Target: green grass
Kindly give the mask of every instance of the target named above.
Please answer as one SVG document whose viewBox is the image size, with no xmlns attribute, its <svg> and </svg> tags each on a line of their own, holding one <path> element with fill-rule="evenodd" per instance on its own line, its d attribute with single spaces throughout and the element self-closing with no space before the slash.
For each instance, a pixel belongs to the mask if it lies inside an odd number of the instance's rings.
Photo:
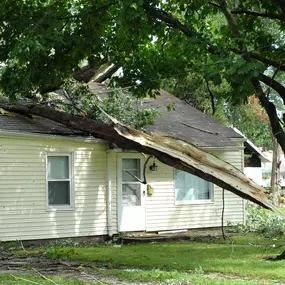
<svg viewBox="0 0 285 285">
<path fill-rule="evenodd" d="M 277 284 L 269 281 L 261 280 L 257 280 L 253 281 L 247 280 L 240 280 L 230 279 L 228 277 L 217 274 L 211 276 L 213 277 L 206 276 L 201 273 L 189 273 L 174 271 L 164 271 L 156 269 L 152 270 L 128 270 L 110 269 L 105 271 L 100 270 L 99 274 L 105 276 L 118 278 L 120 280 L 127 280 L 135 284 L 139 282 L 154 282 L 154 284 L 162 284 L 179 285 L 183 284 L 214 285 L 251 285 L 268 284 L 266 285 Z"/>
<path fill-rule="evenodd" d="M 217 240 L 213 240 L 213 243 L 234 244 L 239 245 L 248 245 L 263 246 L 267 245 L 268 246 L 285 246 L 285 236 L 279 236 L 275 238 L 265 238 L 259 235 L 251 234 L 247 234 L 249 235 L 244 235 L 234 236 L 230 237 L 230 239 L 223 240 L 222 238 Z"/>
<path fill-rule="evenodd" d="M 50 281 L 44 279 L 39 276 L 29 275 L 22 275 L 0 274 L 0 285 L 4 284 L 13 285 L 23 285 L 34 284 L 47 285 L 54 284 Z M 58 277 L 46 276 L 48 278 L 52 280 L 57 284 L 64 285 L 97 285 L 101 283 L 93 283 L 85 282 L 79 279 Z"/>
<path fill-rule="evenodd" d="M 187 285 L 257 285 L 261 284 L 272 285 L 275 283 L 270 283 L 263 281 L 259 281 L 233 280 L 223 279 L 223 277 L 213 278 L 202 276 L 197 275 L 199 274 L 192 274 L 172 272 L 169 273 L 156 270 L 157 271 L 147 271 L 125 272 L 117 270 L 111 270 L 107 276 L 116 277 L 120 280 L 129 280 L 124 283 L 133 284 L 137 284 L 137 282 L 152 282 L 156 285 L 182 285 L 180 284 Z M 0 285 L 24 285 L 35 284 L 46 285 L 55 284 L 50 281 L 42 279 L 41 277 L 32 275 L 16 275 L 0 274 Z M 45 276 L 47 277 L 57 284 L 62 285 L 96 285 L 111 284 L 107 282 L 109 281 L 104 282 L 94 283 L 84 282 L 84 281 L 72 278 L 68 278 Z M 168 277 L 161 281 L 161 276 Z"/>
<path fill-rule="evenodd" d="M 281 253 L 282 248 L 277 248 L 270 245 L 263 246 L 249 245 L 201 243 L 188 243 L 174 243 L 152 244 L 124 245 L 119 248 L 111 246 L 101 246 L 81 248 L 51 248 L 47 250 L 47 257 L 59 258 L 73 260 L 78 260 L 82 262 L 94 262 L 111 268 L 132 268 L 145 269 L 174 270 L 186 272 L 196 272 L 199 270 L 209 274 L 213 272 L 251 278 L 255 277 L 271 279 L 285 279 L 285 261 L 277 261 L 275 262 L 264 260 L 264 256 L 274 256 Z"/>
<path fill-rule="evenodd" d="M 89 269 L 91 273 L 109 278 L 113 277 L 130 282 L 134 284 L 141 282 L 153 282 L 156 284 L 165 284 L 174 285 L 179 284 L 234 285 L 249 284 L 253 285 L 262 284 L 275 284 L 270 282 L 278 280 L 282 285 L 285 279 L 285 261 L 268 261 L 263 257 L 275 256 L 281 253 L 285 248 L 285 236 L 274 239 L 267 239 L 254 235 L 247 236 L 235 236 L 227 240 L 214 240 L 208 243 L 194 242 L 172 243 L 162 243 L 127 245 L 116 247 L 112 245 L 98 246 L 73 247 L 69 246 L 51 246 L 44 248 L 37 248 L 31 251 L 18 251 L 18 255 L 26 254 L 33 255 L 39 255 L 43 254 L 48 258 L 70 260 L 76 260 L 82 263 L 82 267 L 88 270 L 87 262 L 92 262 L 96 263 L 96 267 L 108 269 Z M 210 278 L 212 275 L 219 278 Z M 60 284 L 74 284 L 72 283 L 59 283 Z"/>
</svg>

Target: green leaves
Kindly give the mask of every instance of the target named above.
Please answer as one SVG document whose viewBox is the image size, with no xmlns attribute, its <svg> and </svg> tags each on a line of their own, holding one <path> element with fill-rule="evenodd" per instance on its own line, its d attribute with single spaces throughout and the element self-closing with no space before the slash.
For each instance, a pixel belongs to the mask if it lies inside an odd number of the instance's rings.
<svg viewBox="0 0 285 285">
<path fill-rule="evenodd" d="M 269 59 L 282 65 L 285 61 L 284 55 L 285 47 L 284 41 L 285 27 L 281 20 L 272 18 L 268 14 L 281 14 L 281 9 L 275 7 L 274 2 L 263 1 L 259 3 L 247 0 L 243 1 L 229 1 L 229 8 L 232 12 L 241 36 L 233 37 L 223 13 L 218 5 L 214 5 L 205 0 L 174 0 L 164 1 L 126 0 L 122 1 L 102 0 L 95 1 L 83 0 L 14 1 L 2 0 L 0 4 L 0 59 L 2 66 L 0 77 L 1 91 L 14 100 L 21 96 L 30 97 L 50 87 L 59 87 L 73 76 L 79 65 L 91 58 L 94 65 L 109 62 L 121 67 L 121 76 L 112 78 L 111 83 L 115 86 L 130 86 L 133 93 L 137 96 L 145 96 L 159 89 L 165 80 L 182 81 L 190 75 L 207 81 L 214 88 L 219 89 L 219 98 L 235 104 L 246 101 L 247 97 L 257 92 L 252 84 L 252 80 L 271 68 L 270 64 L 262 58 Z M 250 59 L 250 51 L 259 55 L 260 61 Z M 268 16 L 254 15 L 246 11 L 254 11 Z M 208 93 L 202 90 L 203 97 Z M 229 86 L 225 92 L 224 85 Z M 195 85 L 198 81 L 192 80 Z"/>
</svg>

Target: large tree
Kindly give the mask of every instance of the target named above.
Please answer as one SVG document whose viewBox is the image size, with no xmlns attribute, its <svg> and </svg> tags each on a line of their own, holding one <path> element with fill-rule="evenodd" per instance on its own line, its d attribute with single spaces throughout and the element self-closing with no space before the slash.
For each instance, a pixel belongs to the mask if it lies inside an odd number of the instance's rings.
<svg viewBox="0 0 285 285">
<path fill-rule="evenodd" d="M 121 67 L 121 76 L 112 79 L 111 84 L 123 87 L 129 86 L 134 94 L 144 96 L 159 88 L 163 79 L 187 76 L 188 72 L 203 74 L 206 79 L 216 85 L 221 84 L 221 78 L 225 79 L 233 90 L 227 96 L 227 100 L 234 102 L 241 102 L 254 93 L 258 96 L 270 119 L 273 132 L 281 146 L 285 150 L 285 134 L 274 105 L 264 91 L 263 84 L 275 90 L 281 98 L 285 100 L 285 89 L 279 81 L 279 77 L 285 70 L 283 63 L 283 36 L 285 16 L 285 2 L 280 0 L 272 1 L 228 1 L 222 0 L 214 2 L 199 0 L 188 1 L 106 0 L 34 0 L 18 1 L 2 0 L 0 4 L 0 73 L 1 93 L 13 100 L 24 97 L 35 99 L 46 98 L 46 93 L 59 89 L 71 77 L 78 81 L 87 82 L 94 78 L 101 82 L 109 76 L 100 74 L 101 65 L 109 65 L 111 73 Z M 184 157 L 180 153 L 187 150 L 193 156 L 197 150 L 190 151 L 186 146 L 174 151 L 175 145 L 156 145 L 155 151 L 136 142 L 132 136 L 125 137 L 118 129 L 92 123 L 86 119 L 78 123 L 74 117 L 66 118 L 55 112 L 32 105 L 14 108 L 14 110 L 43 115 L 81 129 L 88 129 L 92 134 L 115 140 L 119 145 L 154 154 L 167 163 L 216 182 L 221 186 L 233 191 L 240 192 L 240 187 L 232 188 L 230 179 L 221 174 L 209 175 L 212 170 L 203 171 Z M 250 187 L 244 196 L 255 200 Z M 173 150 L 169 158 L 165 153 L 169 147 Z M 211 166 L 215 158 L 211 158 L 205 165 Z M 241 179 L 244 186 L 249 183 L 237 175 Z M 137 134 L 137 141 L 144 134 Z M 225 173 L 230 170 L 224 165 Z M 148 138 L 149 143 L 154 138 Z M 175 156 L 176 151 L 181 152 Z"/>
<path fill-rule="evenodd" d="M 263 88 L 273 88 L 283 101 L 285 97 L 285 88 L 279 79 L 285 71 L 284 40 L 285 4 L 283 0 L 228 1 L 224 0 L 208 1 L 202 0 L 184 1 L 110 0 L 106 1 L 68 0 L 39 0 L 15 1 L 3 0 L 0 4 L 0 16 L 2 20 L 0 27 L 1 42 L 0 47 L 0 59 L 2 63 L 1 90 L 11 98 L 19 96 L 31 96 L 37 92 L 43 93 L 59 88 L 65 79 L 71 76 L 84 81 L 89 81 L 103 63 L 112 63 L 123 69 L 123 75 L 116 82 L 122 86 L 132 86 L 134 92 L 144 95 L 152 90 L 159 88 L 162 79 L 188 76 L 189 71 L 203 73 L 206 78 L 218 85 L 221 78 L 225 78 L 233 90 L 226 99 L 236 102 L 245 100 L 249 95 L 256 94 L 269 116 L 273 132 L 284 151 L 285 149 L 285 135 L 282 122 L 278 119 L 275 106 L 269 99 Z M 85 62 L 89 62 L 84 71 L 89 71 L 87 78 L 80 76 L 79 69 Z"/>
</svg>

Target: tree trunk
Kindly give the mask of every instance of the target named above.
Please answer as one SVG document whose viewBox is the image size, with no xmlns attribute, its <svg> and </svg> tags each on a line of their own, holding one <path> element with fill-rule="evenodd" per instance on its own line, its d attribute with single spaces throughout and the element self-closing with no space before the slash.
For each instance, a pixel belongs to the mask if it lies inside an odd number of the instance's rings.
<svg viewBox="0 0 285 285">
<path fill-rule="evenodd" d="M 193 145 L 174 138 L 156 135 L 149 135 L 130 128 L 120 123 L 111 117 L 113 124 L 103 124 L 90 119 L 71 115 L 54 109 L 36 104 L 10 106 L 6 103 L 0 103 L 0 107 L 11 111 L 36 115 L 44 117 L 60 123 L 74 129 L 86 132 L 97 138 L 103 139 L 109 142 L 113 142 L 120 148 L 133 150 L 154 156 L 162 162 L 168 165 L 193 174 L 198 176 L 236 194 L 241 197 L 252 201 L 266 208 L 276 212 L 282 215 L 276 207 L 269 202 L 265 189 L 248 178 L 237 168 L 211 154 L 199 149 Z"/>
<path fill-rule="evenodd" d="M 281 206 L 280 205 L 280 201 L 279 199 L 281 187 L 280 186 L 280 175 L 281 159 L 282 151 L 280 146 L 278 143 L 276 138 L 272 135 L 273 149 L 272 169 L 271 174 L 271 186 L 270 188 L 273 199 L 273 204 L 277 207 Z"/>
</svg>

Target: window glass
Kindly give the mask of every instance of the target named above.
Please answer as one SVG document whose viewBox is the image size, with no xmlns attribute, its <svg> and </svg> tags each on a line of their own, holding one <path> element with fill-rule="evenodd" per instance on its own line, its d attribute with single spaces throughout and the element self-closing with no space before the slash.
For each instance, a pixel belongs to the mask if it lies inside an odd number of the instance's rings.
<svg viewBox="0 0 285 285">
<path fill-rule="evenodd" d="M 125 182 L 138 182 L 138 181 L 135 177 L 141 178 L 140 177 L 140 159 L 129 158 L 127 159 L 123 158 L 125 159 L 122 159 L 122 181 Z"/>
<path fill-rule="evenodd" d="M 141 189 L 139 184 L 123 184 L 122 187 L 122 205 L 125 206 L 140 206 L 141 204 Z"/>
<path fill-rule="evenodd" d="M 178 170 L 175 170 L 175 181 L 176 197 L 176 201 L 179 202 L 191 201 L 202 200 L 210 200 L 210 183 L 196 176 L 186 172 Z"/>
<path fill-rule="evenodd" d="M 70 167 L 70 155 L 60 155 L 58 156 L 47 156 L 47 177 L 48 179 L 47 184 L 48 190 L 47 188 L 48 194 L 47 192 L 48 198 L 48 206 L 71 206 L 71 190 Z"/>
<path fill-rule="evenodd" d="M 122 206 L 140 206 L 141 204 L 141 187 L 140 183 L 136 177 L 140 179 L 141 177 L 141 163 L 140 165 L 141 160 L 138 158 L 123 158 L 122 161 Z"/>
<path fill-rule="evenodd" d="M 70 205 L 70 185 L 69 181 L 49 181 L 48 184 L 48 199 L 49 205 Z"/>
<path fill-rule="evenodd" d="M 69 179 L 69 156 L 49 156 L 48 159 L 48 179 Z"/>
</svg>

